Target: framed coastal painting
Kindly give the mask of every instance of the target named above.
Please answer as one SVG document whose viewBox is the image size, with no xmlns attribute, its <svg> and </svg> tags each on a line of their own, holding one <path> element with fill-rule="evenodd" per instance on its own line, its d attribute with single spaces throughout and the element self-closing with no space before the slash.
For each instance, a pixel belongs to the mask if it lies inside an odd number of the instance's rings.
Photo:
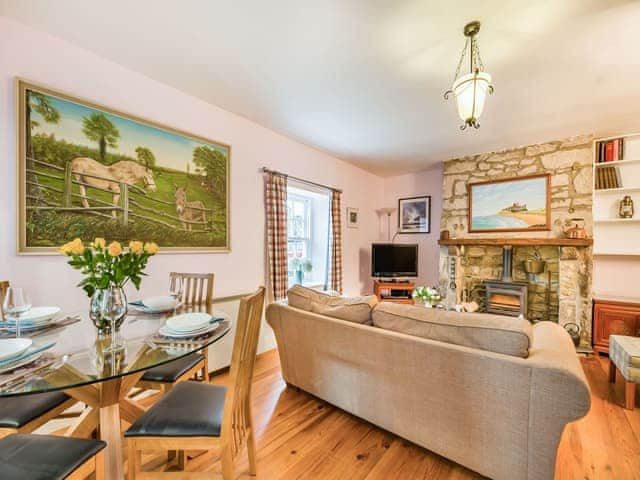
<svg viewBox="0 0 640 480">
<path fill-rule="evenodd" d="M 418 197 L 402 198 L 398 200 L 398 233 L 402 234 L 421 233 L 430 233 L 431 196 L 420 196 Z"/>
<path fill-rule="evenodd" d="M 229 196 L 230 146 L 152 122 L 47 88 L 18 79 L 16 83 L 18 134 L 18 253 L 54 253 L 60 245 L 76 237 L 88 242 L 97 237 L 126 242 L 132 239 L 157 242 L 163 252 L 228 252 L 230 248 L 229 227 Z"/>
<path fill-rule="evenodd" d="M 513 232 L 550 230 L 551 224 L 550 193 L 550 174 L 542 174 L 469 184 L 469 232 Z"/>
</svg>

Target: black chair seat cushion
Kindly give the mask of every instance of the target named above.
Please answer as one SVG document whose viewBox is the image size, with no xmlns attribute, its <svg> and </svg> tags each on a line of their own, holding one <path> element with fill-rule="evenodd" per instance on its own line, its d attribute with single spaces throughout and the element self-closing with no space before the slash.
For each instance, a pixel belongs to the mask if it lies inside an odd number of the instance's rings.
<svg viewBox="0 0 640 480">
<path fill-rule="evenodd" d="M 226 387 L 197 382 L 187 381 L 178 384 L 166 394 L 131 426 L 125 434 L 126 437 L 157 436 L 178 437 L 192 437 L 197 436 L 220 437 L 222 417 L 226 392 Z"/>
<path fill-rule="evenodd" d="M 179 379 L 184 374 L 204 359 L 204 355 L 195 353 L 168 363 L 153 368 L 146 371 L 142 378 L 143 381 L 149 381 L 167 383 L 172 383 Z"/>
<path fill-rule="evenodd" d="M 19 428 L 49 411 L 67 401 L 70 397 L 62 392 L 52 392 L 48 393 L 44 393 L 4 398 L 0 399 L 0 428 Z"/>
<path fill-rule="evenodd" d="M 106 446 L 106 442 L 47 435 L 23 434 L 11 434 L 0 441 L 0 479 L 5 480 L 51 480 L 64 479 L 72 473 L 80 466 L 99 452 Z"/>
</svg>

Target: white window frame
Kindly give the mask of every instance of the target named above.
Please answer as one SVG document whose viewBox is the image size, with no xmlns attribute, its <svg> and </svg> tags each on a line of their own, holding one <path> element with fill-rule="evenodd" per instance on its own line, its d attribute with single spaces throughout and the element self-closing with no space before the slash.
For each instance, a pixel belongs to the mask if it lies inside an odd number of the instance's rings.
<svg viewBox="0 0 640 480">
<path fill-rule="evenodd" d="M 312 218 L 313 212 L 312 203 L 312 199 L 306 196 L 300 194 L 287 192 L 287 208 L 288 222 L 289 220 L 289 210 L 293 210 L 289 205 L 289 201 L 304 203 L 304 215 L 303 215 L 305 223 L 304 228 L 304 236 L 289 236 L 289 224 L 287 224 L 287 249 L 289 252 L 289 242 L 302 242 L 305 246 L 306 257 L 311 259 L 313 254 L 312 250 L 313 226 Z M 292 271 L 288 271 L 288 278 L 291 279 L 294 275 Z"/>
</svg>

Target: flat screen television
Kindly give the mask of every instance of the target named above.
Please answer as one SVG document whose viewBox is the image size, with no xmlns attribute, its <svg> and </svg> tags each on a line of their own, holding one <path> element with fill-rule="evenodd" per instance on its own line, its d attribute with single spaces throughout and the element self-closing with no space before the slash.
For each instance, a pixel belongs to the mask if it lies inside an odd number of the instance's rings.
<svg viewBox="0 0 640 480">
<path fill-rule="evenodd" d="M 376 243 L 372 245 L 372 276 L 385 278 L 402 277 L 418 277 L 418 244 L 404 244 Z"/>
</svg>

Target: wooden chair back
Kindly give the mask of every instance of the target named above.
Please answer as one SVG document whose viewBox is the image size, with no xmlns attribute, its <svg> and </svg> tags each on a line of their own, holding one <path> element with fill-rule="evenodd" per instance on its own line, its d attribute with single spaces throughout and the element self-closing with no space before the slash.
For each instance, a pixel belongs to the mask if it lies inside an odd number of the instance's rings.
<svg viewBox="0 0 640 480">
<path fill-rule="evenodd" d="M 248 436 L 253 434 L 250 405 L 252 380 L 264 305 L 265 287 L 262 286 L 254 293 L 242 299 L 240 303 L 237 325 L 233 349 L 221 429 L 221 440 L 223 447 L 229 449 L 232 459 L 236 457 L 241 450 Z"/>
<path fill-rule="evenodd" d="M 6 292 L 10 285 L 10 281 L 0 281 L 0 319 L 4 319 L 3 303 L 5 298 Z"/>
<path fill-rule="evenodd" d="M 181 302 L 186 306 L 191 307 L 195 306 L 206 307 L 206 311 L 211 313 L 213 308 L 213 299 L 214 277 L 214 273 L 186 273 L 170 272 L 170 281 L 172 289 L 177 279 L 182 279 L 182 293 Z"/>
</svg>

